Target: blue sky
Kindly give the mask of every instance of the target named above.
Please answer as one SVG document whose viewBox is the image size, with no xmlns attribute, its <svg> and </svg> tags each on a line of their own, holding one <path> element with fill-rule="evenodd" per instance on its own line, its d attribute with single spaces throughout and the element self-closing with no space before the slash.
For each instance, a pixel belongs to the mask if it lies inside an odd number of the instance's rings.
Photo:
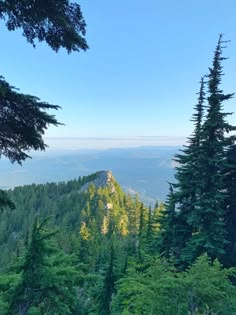
<svg viewBox="0 0 236 315">
<path fill-rule="evenodd" d="M 86 52 L 68 54 L 62 50 L 56 54 L 45 44 L 39 43 L 35 49 L 25 41 L 19 32 L 8 32 L 1 23 L 1 73 L 9 83 L 17 87 L 23 92 L 38 96 L 44 101 L 63 106 L 56 114 L 58 119 L 67 125 L 56 128 L 50 128 L 46 135 L 50 137 L 121 137 L 154 136 L 183 137 L 188 135 L 192 130 L 190 119 L 198 90 L 200 77 L 206 73 L 211 63 L 219 33 L 224 33 L 225 39 L 231 40 L 224 54 L 231 59 L 224 61 L 224 70 L 223 87 L 225 92 L 236 92 L 236 0 L 144 0 L 121 0 L 117 1 L 105 0 L 98 1 L 80 0 L 80 4 L 87 23 L 87 39 L 90 49 Z M 236 111 L 235 99 L 226 106 L 226 111 Z M 230 120 L 236 124 L 235 115 Z"/>
</svg>

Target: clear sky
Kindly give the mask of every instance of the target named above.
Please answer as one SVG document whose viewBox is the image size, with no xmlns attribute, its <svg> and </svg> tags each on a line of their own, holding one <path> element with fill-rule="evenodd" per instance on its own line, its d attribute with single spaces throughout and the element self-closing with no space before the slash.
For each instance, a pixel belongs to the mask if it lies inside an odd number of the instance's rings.
<svg viewBox="0 0 236 315">
<path fill-rule="evenodd" d="M 187 136 L 192 130 L 190 119 L 198 90 L 200 77 L 207 72 L 212 60 L 219 33 L 224 33 L 226 39 L 230 41 L 224 55 L 231 58 L 225 61 L 223 87 L 225 92 L 236 92 L 236 0 L 121 0 L 117 1 L 105 0 L 80 0 L 80 4 L 87 23 L 87 39 L 90 49 L 86 52 L 68 54 L 62 50 L 56 54 L 45 44 L 39 43 L 35 49 L 25 41 L 19 32 L 8 32 L 1 23 L 1 48 L 0 53 L 1 73 L 9 83 L 19 88 L 23 92 L 38 96 L 44 101 L 63 106 L 61 110 L 56 113 L 59 120 L 67 125 L 56 128 L 50 128 L 46 135 L 50 137 L 124 137 L 147 136 Z M 236 104 L 234 100 L 226 106 L 226 111 L 236 111 Z M 231 119 L 236 123 L 236 115 Z"/>
</svg>

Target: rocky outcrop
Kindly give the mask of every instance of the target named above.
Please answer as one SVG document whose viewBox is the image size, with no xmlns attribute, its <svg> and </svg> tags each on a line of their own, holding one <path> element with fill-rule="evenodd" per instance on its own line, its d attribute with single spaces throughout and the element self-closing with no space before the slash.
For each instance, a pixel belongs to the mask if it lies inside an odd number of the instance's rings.
<svg viewBox="0 0 236 315">
<path fill-rule="evenodd" d="M 85 184 L 79 189 L 78 193 L 82 193 L 87 191 L 88 187 L 93 184 L 97 189 L 99 188 L 103 188 L 107 186 L 109 186 L 111 191 L 111 193 L 115 193 L 116 191 L 114 184 L 114 178 L 111 171 L 101 171 L 96 173 L 96 178 L 91 181 Z"/>
</svg>

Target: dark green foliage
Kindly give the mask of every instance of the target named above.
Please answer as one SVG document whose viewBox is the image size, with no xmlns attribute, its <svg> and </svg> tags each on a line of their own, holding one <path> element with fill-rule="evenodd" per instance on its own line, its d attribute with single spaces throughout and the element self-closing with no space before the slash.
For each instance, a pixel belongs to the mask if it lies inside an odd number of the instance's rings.
<svg viewBox="0 0 236 315">
<path fill-rule="evenodd" d="M 78 279 L 78 272 L 73 265 L 73 258 L 58 250 L 51 240 L 56 232 L 49 231 L 46 227 L 47 219 L 40 223 L 36 217 L 33 227 L 30 240 L 26 247 L 26 251 L 17 268 L 16 273 L 19 277 L 19 280 L 14 287 L 8 290 L 7 298 L 9 306 L 8 315 L 19 315 L 28 314 L 33 307 L 40 310 L 40 314 L 44 313 L 51 314 L 72 314 L 72 311 L 76 304 L 76 294 L 75 285 Z"/>
<path fill-rule="evenodd" d="M 52 49 L 56 51 L 61 47 L 66 48 L 68 52 L 77 51 L 81 49 L 86 50 L 88 47 L 84 38 L 85 32 L 85 24 L 79 4 L 63 0 L 56 1 L 49 0 L 45 1 L 11 0 L 0 2 L 0 18 L 6 20 L 6 25 L 9 30 L 14 30 L 18 28 L 23 28 L 23 34 L 32 45 L 36 38 L 40 41 L 46 41 Z M 1 105 L 0 112 L 0 120 L 1 124 L 0 133 L 0 156 L 5 155 L 12 162 L 17 161 L 19 164 L 29 156 L 24 152 L 32 149 L 37 150 L 44 150 L 46 146 L 43 140 L 42 136 L 49 125 L 59 125 L 54 116 L 47 114 L 46 110 L 51 109 L 57 109 L 60 107 L 39 101 L 37 97 L 23 94 L 18 92 L 0 76 L 0 101 Z"/>
<path fill-rule="evenodd" d="M 167 201 L 164 209 L 163 210 L 162 214 L 159 219 L 160 227 L 161 227 L 160 231 L 158 244 L 158 248 L 160 255 L 165 257 L 169 259 L 174 255 L 175 250 L 175 246 L 174 244 L 176 240 L 175 229 L 176 220 L 175 201 L 173 189 L 172 185 L 170 183 L 168 198 L 167 196 Z"/>
<path fill-rule="evenodd" d="M 226 175 L 229 171 L 228 169 L 229 165 L 226 155 L 230 145 L 233 145 L 235 137 L 226 135 L 230 132 L 236 129 L 226 121 L 226 117 L 231 114 L 223 112 L 224 102 L 232 98 L 233 94 L 224 94 L 220 87 L 221 81 L 223 75 L 222 68 L 222 62 L 225 58 L 222 55 L 223 43 L 221 34 L 214 55 L 213 64 L 207 76 L 207 82 L 208 90 L 206 95 L 204 89 L 204 79 L 202 77 L 198 103 L 195 108 L 196 112 L 193 116 L 193 120 L 195 128 L 193 134 L 188 140 L 188 144 L 175 159 L 179 164 L 176 170 L 176 183 L 173 184 L 174 190 L 172 198 L 175 203 L 175 215 L 171 212 L 167 212 L 165 221 L 169 220 L 172 224 L 168 230 L 164 221 L 161 229 L 167 232 L 161 234 L 161 244 L 164 244 L 163 235 L 170 238 L 169 246 L 172 247 L 172 252 L 176 265 L 183 269 L 194 262 L 199 256 L 206 252 L 213 259 L 217 258 L 221 260 L 225 257 L 225 249 L 228 245 L 229 229 L 233 230 L 229 225 L 232 220 L 228 218 L 229 210 L 227 213 L 227 200 L 230 188 L 226 188 Z M 165 257 L 169 258 L 168 249 L 166 251 Z M 206 115 L 203 114 L 205 109 Z"/>
<path fill-rule="evenodd" d="M 13 202 L 9 199 L 8 195 L 5 191 L 1 190 L 0 191 L 0 207 L 5 208 L 5 207 L 9 207 L 11 209 L 15 209 L 15 206 Z"/>
<path fill-rule="evenodd" d="M 42 136 L 49 125 L 53 125 L 57 126 L 59 124 L 53 115 L 48 114 L 45 110 L 52 109 L 58 109 L 58 106 L 52 105 L 39 101 L 39 99 L 33 96 L 21 94 L 12 87 L 1 77 L 0 80 L 0 101 L 1 105 L 0 110 L 0 119 L 1 123 L 0 132 L 0 157 L 3 155 L 7 157 L 11 162 L 16 162 L 20 163 L 30 156 L 24 152 L 32 149 L 37 150 L 44 150 L 46 147 Z"/>
<path fill-rule="evenodd" d="M 0 18 L 6 20 L 6 26 L 10 32 L 19 28 L 23 30 L 23 35 L 29 43 L 35 45 L 35 39 L 42 41 L 46 41 L 47 43 L 53 50 L 58 51 L 61 47 L 66 49 L 68 52 L 84 50 L 88 48 L 86 41 L 84 37 L 86 24 L 83 18 L 79 3 L 63 0 L 34 0 L 30 1 L 26 0 L 8 0 L 0 2 Z"/>
<path fill-rule="evenodd" d="M 158 253 L 159 253 L 160 246 L 159 248 L 160 243 L 160 221 L 163 220 L 163 224 L 164 224 L 165 216 L 166 210 L 167 212 L 168 202 L 167 202 L 166 206 L 165 204 L 156 202 L 154 208 L 149 207 L 148 211 L 147 224 L 147 228 L 146 236 L 144 240 L 145 245 L 146 253 L 152 255 Z"/>
<path fill-rule="evenodd" d="M 195 258 L 206 251 L 213 258 L 221 258 L 224 253 L 224 248 L 226 240 L 226 233 L 227 228 L 225 224 L 225 216 L 226 212 L 224 208 L 224 203 L 226 195 L 224 191 L 225 154 L 227 148 L 231 142 L 231 138 L 226 138 L 226 133 L 236 129 L 227 122 L 226 118 L 229 114 L 223 112 L 223 103 L 231 98 L 234 94 L 224 94 L 220 87 L 222 75 L 222 62 L 225 58 L 222 57 L 222 44 L 223 46 L 222 36 L 220 36 L 215 52 L 212 67 L 208 76 L 208 102 L 206 119 L 202 127 L 201 136 L 201 159 L 201 191 L 197 209 L 198 216 L 194 217 L 195 223 L 198 227 L 198 234 L 195 235 L 195 241 L 196 247 Z"/>
<path fill-rule="evenodd" d="M 0 18 L 6 20 L 6 27 L 11 31 L 22 27 L 23 34 L 30 43 L 34 45 L 36 37 L 39 41 L 46 41 L 53 50 L 57 51 L 61 47 L 66 48 L 68 52 L 77 51 L 81 49 L 86 50 L 88 47 L 84 38 L 86 25 L 81 12 L 79 4 L 64 0 L 56 1 L 31 1 L 25 0 L 17 1 L 9 0 L 0 2 Z M 19 163 L 29 157 L 24 151 L 35 150 L 44 150 L 46 146 L 42 138 L 42 136 L 49 125 L 59 125 L 54 116 L 47 114 L 45 110 L 52 109 L 58 109 L 58 106 L 48 104 L 44 102 L 40 102 L 37 97 L 23 94 L 18 92 L 0 76 L 0 104 L 1 102 L 0 117 L 1 124 L 0 133 L 0 156 L 5 155 L 12 162 L 18 161 Z"/>
<path fill-rule="evenodd" d="M 0 19 L 6 20 L 6 25 L 9 31 L 12 31 L 21 28 L 28 42 L 35 46 L 35 39 L 46 42 L 53 50 L 57 51 L 61 48 L 65 48 L 68 52 L 86 50 L 88 46 L 84 37 L 86 24 L 83 18 L 79 4 L 64 0 L 55 1 L 51 0 L 44 1 L 38 0 L 7 0 L 0 2 Z M 30 156 L 26 153 L 30 150 L 44 150 L 46 145 L 42 137 L 49 125 L 53 125 L 58 126 L 59 124 L 55 117 L 45 112 L 49 109 L 57 109 L 60 107 L 43 102 L 40 102 L 39 98 L 17 92 L 15 88 L 11 86 L 0 76 L 0 158 L 4 155 L 12 162 L 16 162 L 20 163 Z M 12 202 L 7 198 L 3 192 L 0 192 L 4 198 L 0 198 L 0 208 L 7 206 L 13 207 Z"/>
<path fill-rule="evenodd" d="M 184 267 L 188 264 L 192 262 L 193 257 L 192 252 L 192 235 L 196 232 L 198 228 L 196 225 L 195 215 L 198 210 L 196 208 L 196 204 L 200 197 L 201 185 L 200 181 L 201 175 L 202 162 L 201 139 L 201 130 L 204 112 L 204 102 L 205 98 L 204 83 L 204 78 L 202 78 L 200 84 L 200 88 L 198 100 L 192 119 L 195 127 L 193 134 L 188 139 L 188 145 L 181 151 L 183 152 L 176 155 L 175 160 L 178 164 L 176 168 L 176 183 L 173 185 L 175 189 L 175 193 L 172 194 L 176 205 L 175 213 L 176 211 L 176 221 L 172 227 L 175 231 L 175 235 L 173 236 L 176 247 L 173 251 L 176 261 L 180 265 Z"/>
<path fill-rule="evenodd" d="M 96 301 L 97 299 L 98 313 L 100 315 L 110 315 L 111 313 L 111 305 L 112 297 L 114 293 L 115 289 L 115 251 L 114 236 L 115 238 L 114 231 L 114 224 L 113 220 L 110 220 L 109 228 L 108 233 L 108 257 L 107 266 L 105 270 L 105 274 L 103 279 L 102 284 L 97 296 Z"/>
<path fill-rule="evenodd" d="M 227 241 L 225 247 L 225 253 L 223 261 L 226 266 L 236 266 L 236 146 L 235 144 L 231 146 L 227 152 L 226 158 L 225 181 L 225 185 L 227 193 L 226 200 L 225 198 L 226 220 L 227 232 L 226 239 Z"/>
</svg>

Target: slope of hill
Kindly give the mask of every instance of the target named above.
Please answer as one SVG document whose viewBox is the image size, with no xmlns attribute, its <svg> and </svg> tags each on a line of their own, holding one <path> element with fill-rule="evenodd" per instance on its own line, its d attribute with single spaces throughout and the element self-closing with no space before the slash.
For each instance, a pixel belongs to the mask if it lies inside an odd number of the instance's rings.
<svg viewBox="0 0 236 315">
<path fill-rule="evenodd" d="M 68 239 L 74 232 L 77 236 L 81 233 L 96 235 L 102 232 L 105 233 L 108 229 L 109 222 L 112 217 L 116 225 L 117 234 L 125 235 L 127 230 L 129 219 L 129 210 L 140 207 L 141 204 L 137 198 L 134 200 L 129 196 L 125 194 L 112 175 L 111 171 L 101 171 L 91 175 L 67 182 L 41 184 L 37 185 L 36 184 L 15 188 L 9 192 L 10 197 L 16 205 L 16 209 L 12 211 L 3 211 L 0 215 L 0 250 L 2 254 L 0 258 L 0 266 L 6 265 L 13 253 L 20 247 L 33 224 L 36 214 L 42 218 L 51 217 L 50 224 L 66 230 L 61 238 L 61 246 L 65 248 L 69 247 L 69 243 Z"/>
</svg>

